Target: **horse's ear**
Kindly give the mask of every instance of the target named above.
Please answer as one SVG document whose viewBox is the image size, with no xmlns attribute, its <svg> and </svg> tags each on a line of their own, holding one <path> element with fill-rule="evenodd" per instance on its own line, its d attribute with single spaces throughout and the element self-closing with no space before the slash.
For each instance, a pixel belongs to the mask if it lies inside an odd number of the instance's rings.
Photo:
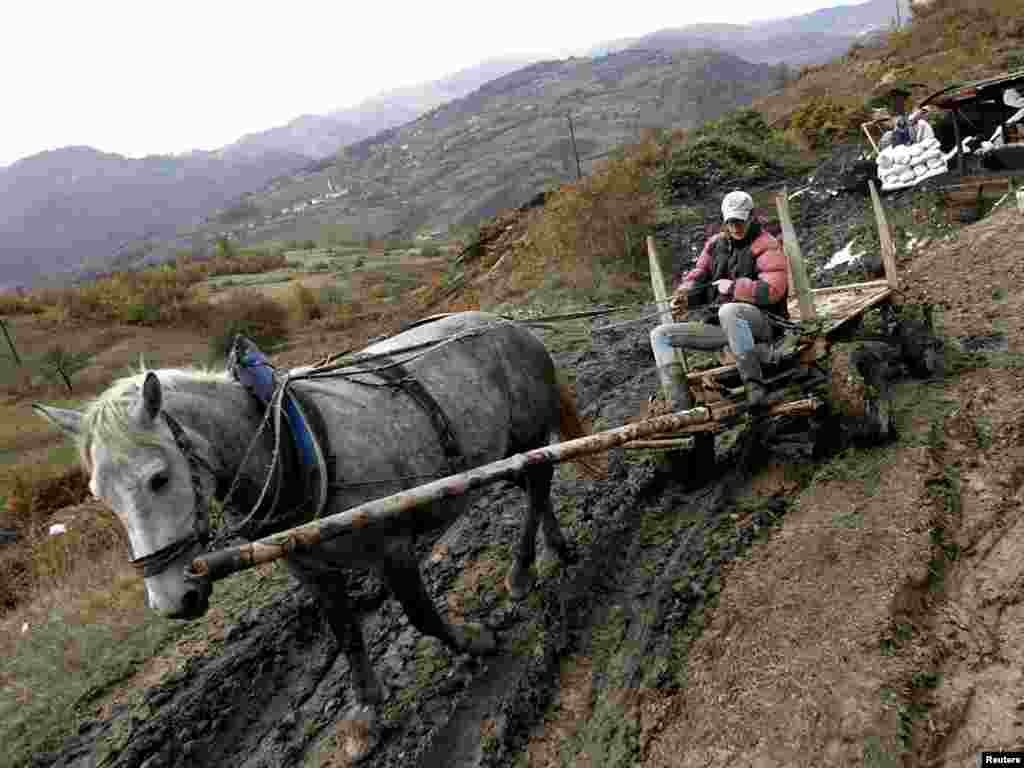
<svg viewBox="0 0 1024 768">
<path fill-rule="evenodd" d="M 162 406 L 162 391 L 159 379 L 155 373 L 148 372 L 144 380 L 142 390 L 142 396 L 138 404 L 136 415 L 139 422 L 147 426 L 153 422 L 159 414 Z"/>
<path fill-rule="evenodd" d="M 32 407 L 35 412 L 51 422 L 67 435 L 74 437 L 82 433 L 82 413 L 74 410 L 51 407 L 40 404 L 33 404 Z"/>
</svg>

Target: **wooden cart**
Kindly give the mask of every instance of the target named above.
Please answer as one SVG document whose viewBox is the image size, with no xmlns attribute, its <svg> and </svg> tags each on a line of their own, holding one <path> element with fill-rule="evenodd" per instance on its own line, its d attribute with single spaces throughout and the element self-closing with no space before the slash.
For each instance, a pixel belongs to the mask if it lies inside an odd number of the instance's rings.
<svg viewBox="0 0 1024 768">
<path fill-rule="evenodd" d="M 777 195 L 776 202 L 783 231 L 783 242 L 789 270 L 790 286 L 789 312 L 795 328 L 779 345 L 780 358 L 765 366 L 765 382 L 770 390 L 766 401 L 774 407 L 761 411 L 766 416 L 778 415 L 779 407 L 805 401 L 809 393 L 824 384 L 833 344 L 858 325 L 868 309 L 891 306 L 898 283 L 895 264 L 895 249 L 877 190 L 872 181 L 869 185 L 879 230 L 885 277 L 879 280 L 827 288 L 811 289 L 800 247 L 790 218 L 785 189 Z M 632 445 L 632 448 L 674 449 L 690 443 L 683 438 L 693 438 L 698 452 L 713 450 L 713 434 L 734 424 L 738 408 L 745 412 L 746 394 L 735 362 L 704 370 L 689 370 L 685 353 L 677 349 L 676 360 L 687 372 L 687 383 L 693 407 L 707 407 L 713 416 L 708 422 Z M 647 238 L 654 297 L 663 309 L 662 322 L 672 322 L 661 264 L 653 240 Z"/>
</svg>

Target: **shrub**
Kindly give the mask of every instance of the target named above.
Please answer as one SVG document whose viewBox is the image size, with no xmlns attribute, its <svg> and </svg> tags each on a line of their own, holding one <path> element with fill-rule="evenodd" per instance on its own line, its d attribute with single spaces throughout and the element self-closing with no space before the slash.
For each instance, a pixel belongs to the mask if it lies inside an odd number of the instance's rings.
<svg viewBox="0 0 1024 768">
<path fill-rule="evenodd" d="M 323 305 L 334 306 L 342 305 L 348 302 L 349 298 L 348 294 L 342 286 L 336 285 L 327 285 L 320 288 L 319 303 Z"/>
<path fill-rule="evenodd" d="M 215 246 L 215 257 L 223 259 L 233 257 L 235 254 L 235 247 L 227 237 L 221 236 L 216 239 Z"/>
<path fill-rule="evenodd" d="M 54 512 L 64 507 L 80 503 L 89 495 L 88 478 L 81 468 L 58 468 L 42 463 L 23 466 L 11 467 L 0 478 L 0 487 L 4 488 L 6 495 L 6 505 L 4 511 L 4 525 L 14 528 L 22 539 L 31 539 L 48 520 Z"/>
<path fill-rule="evenodd" d="M 306 239 L 308 240 L 303 241 L 302 246 L 301 246 L 303 250 L 314 250 L 317 246 L 315 241 L 311 239 Z"/>
<path fill-rule="evenodd" d="M 206 264 L 205 273 L 201 279 L 225 275 L 252 274 L 267 272 L 288 267 L 287 260 L 283 251 L 256 250 L 243 250 L 237 258 L 215 258 Z"/>
<path fill-rule="evenodd" d="M 731 183 L 737 186 L 783 178 L 801 167 L 797 148 L 766 124 L 763 116 L 754 110 L 744 109 L 728 114 L 719 120 L 707 123 L 688 137 L 684 143 L 673 149 L 658 170 L 656 176 L 662 202 L 671 206 L 691 203 L 701 199 L 712 189 Z"/>
<path fill-rule="evenodd" d="M 300 283 L 296 283 L 291 287 L 292 299 L 292 303 L 297 321 L 303 323 L 318 319 L 322 316 L 322 310 L 315 294 L 309 287 Z"/>
<path fill-rule="evenodd" d="M 38 470 L 19 468 L 13 488 L 10 478 L 5 483 L 11 492 L 5 511 L 5 525 L 16 529 L 18 537 L 17 545 L 0 548 L 0 614 L 31 599 L 40 588 L 52 587 L 67 580 L 70 574 L 85 563 L 99 561 L 107 552 L 127 553 L 125 534 L 113 513 L 98 501 L 89 501 L 88 478 L 81 469 L 76 468 L 54 476 L 51 469 L 44 467 Z M 56 512 L 78 506 L 65 534 L 48 536 L 48 526 Z"/>
<path fill-rule="evenodd" d="M 217 305 L 212 317 L 208 318 L 208 323 L 217 329 L 209 341 L 210 364 L 218 364 L 224 362 L 236 334 L 243 334 L 251 339 L 267 353 L 286 340 L 288 333 L 288 311 L 285 306 L 256 291 L 242 290 L 235 293 L 229 300 Z"/>
<path fill-rule="evenodd" d="M 39 367 L 44 377 L 51 381 L 63 382 L 70 394 L 72 390 L 71 378 L 81 370 L 89 366 L 93 358 L 93 354 L 88 351 L 74 352 L 67 349 L 62 345 L 58 344 L 49 348 L 39 363 Z"/>
<path fill-rule="evenodd" d="M 45 305 L 40 299 L 39 294 L 33 294 L 10 292 L 0 292 L 0 316 L 6 316 L 42 313 L 45 309 Z"/>
<path fill-rule="evenodd" d="M 420 256 L 426 258 L 436 258 L 441 256 L 441 248 L 436 244 L 430 244 L 423 246 L 420 250 Z"/>
<path fill-rule="evenodd" d="M 640 153 L 627 153 L 623 158 L 608 161 L 593 174 L 574 184 L 567 184 L 548 197 L 544 207 L 531 213 L 528 237 L 535 259 L 520 259 L 517 278 L 522 288 L 542 284 L 546 276 L 556 273 L 564 285 L 588 290 L 596 286 L 595 277 L 602 273 L 598 266 L 602 262 L 610 263 L 615 271 L 636 272 L 637 265 L 630 260 L 631 243 L 641 240 L 641 234 L 653 218 L 655 197 L 647 168 Z"/>
<path fill-rule="evenodd" d="M 827 97 L 814 97 L 803 103 L 791 116 L 789 122 L 789 130 L 793 138 L 812 149 L 820 149 L 840 140 L 845 140 L 858 135 L 859 125 L 868 119 L 867 111 L 862 107 L 836 101 Z"/>
</svg>

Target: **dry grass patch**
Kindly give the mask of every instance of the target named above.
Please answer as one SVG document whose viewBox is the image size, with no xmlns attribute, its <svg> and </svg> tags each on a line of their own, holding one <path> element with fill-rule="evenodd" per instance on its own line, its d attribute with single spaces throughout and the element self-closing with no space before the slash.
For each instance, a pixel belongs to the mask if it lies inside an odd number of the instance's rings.
<svg viewBox="0 0 1024 768">
<path fill-rule="evenodd" d="M 88 703 L 113 683 L 132 672 L 164 644 L 175 626 L 146 613 L 142 580 L 124 568 L 123 560 L 115 565 L 115 549 L 105 556 L 77 562 L 73 576 L 61 586 L 34 593 L 32 601 L 0 618 L 0 654 L 5 659 L 0 688 L 0 733 L 6 758 L 16 765 L 28 760 L 32 754 L 59 746 L 60 740 L 80 717 L 91 715 Z"/>
<path fill-rule="evenodd" d="M 577 289 L 594 290 L 608 265 L 609 271 L 636 272 L 642 260 L 641 233 L 653 218 L 657 198 L 650 186 L 650 166 L 657 151 L 653 140 L 624 158 L 610 161 L 586 179 L 561 187 L 530 219 L 528 236 L 530 247 L 517 261 L 510 288 L 521 290 L 539 286 L 555 274 L 564 285 Z"/>
</svg>

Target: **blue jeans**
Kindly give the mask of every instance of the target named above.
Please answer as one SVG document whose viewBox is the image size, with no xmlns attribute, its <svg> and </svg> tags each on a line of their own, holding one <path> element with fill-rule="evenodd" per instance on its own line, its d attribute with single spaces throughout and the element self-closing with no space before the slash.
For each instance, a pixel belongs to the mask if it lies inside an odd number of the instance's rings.
<svg viewBox="0 0 1024 768">
<path fill-rule="evenodd" d="M 718 312 L 720 326 L 696 322 L 668 323 L 657 326 L 650 333 L 651 344 L 656 363 L 660 370 L 673 362 L 673 348 L 683 348 L 716 351 L 728 345 L 735 356 L 746 364 L 741 363 L 740 372 L 744 379 L 761 379 L 760 358 L 749 353 L 757 352 L 755 344 L 772 342 L 773 328 L 761 310 L 752 304 L 740 302 L 732 302 L 721 306 Z"/>
</svg>

